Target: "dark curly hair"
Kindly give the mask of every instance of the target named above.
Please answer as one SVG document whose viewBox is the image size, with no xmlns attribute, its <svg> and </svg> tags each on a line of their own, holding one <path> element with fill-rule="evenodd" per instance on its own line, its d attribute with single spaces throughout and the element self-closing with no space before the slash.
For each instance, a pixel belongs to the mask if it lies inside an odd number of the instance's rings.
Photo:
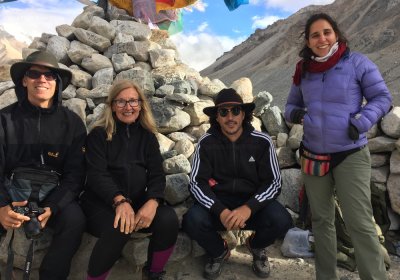
<svg viewBox="0 0 400 280">
<path fill-rule="evenodd" d="M 302 73 L 304 74 L 306 72 L 307 68 L 307 62 L 311 60 L 311 56 L 313 56 L 313 52 L 312 51 L 307 45 L 307 41 L 309 40 L 310 32 L 310 28 L 313 23 L 319 20 L 326 20 L 332 27 L 338 38 L 338 42 L 341 43 L 348 43 L 348 41 L 341 30 L 339 29 L 338 25 L 334 19 L 332 17 L 325 13 L 317 13 L 319 14 L 314 14 L 309 17 L 305 25 L 304 31 L 302 32 L 300 36 L 304 36 L 304 44 L 302 48 L 299 53 L 299 56 L 302 57 L 305 62 L 303 65 Z"/>
</svg>

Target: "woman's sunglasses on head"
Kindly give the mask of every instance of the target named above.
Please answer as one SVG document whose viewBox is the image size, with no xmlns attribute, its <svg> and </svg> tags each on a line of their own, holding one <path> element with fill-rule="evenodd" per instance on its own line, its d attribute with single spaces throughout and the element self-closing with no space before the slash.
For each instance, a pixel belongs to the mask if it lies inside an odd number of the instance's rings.
<svg viewBox="0 0 400 280">
<path fill-rule="evenodd" d="M 218 113 L 221 117 L 225 117 L 227 116 L 229 112 L 231 112 L 233 116 L 238 116 L 242 110 L 243 109 L 239 106 L 236 106 L 229 109 L 227 108 L 218 108 Z"/>
<path fill-rule="evenodd" d="M 26 76 L 32 79 L 39 79 L 43 74 L 47 81 L 52 81 L 56 80 L 57 76 L 57 74 L 53 72 L 50 71 L 46 72 L 42 72 L 35 70 L 27 70 L 25 74 L 25 76 Z"/>
</svg>

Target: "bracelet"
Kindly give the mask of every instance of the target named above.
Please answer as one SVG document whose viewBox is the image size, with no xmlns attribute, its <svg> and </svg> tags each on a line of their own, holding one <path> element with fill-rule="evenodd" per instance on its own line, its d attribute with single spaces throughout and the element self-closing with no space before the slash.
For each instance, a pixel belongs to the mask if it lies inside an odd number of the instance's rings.
<svg viewBox="0 0 400 280">
<path fill-rule="evenodd" d="M 132 204 L 132 200 L 128 198 L 123 198 L 125 199 L 122 199 L 118 201 L 113 203 L 112 207 L 115 209 L 120 205 L 124 203 L 127 203 Z"/>
</svg>

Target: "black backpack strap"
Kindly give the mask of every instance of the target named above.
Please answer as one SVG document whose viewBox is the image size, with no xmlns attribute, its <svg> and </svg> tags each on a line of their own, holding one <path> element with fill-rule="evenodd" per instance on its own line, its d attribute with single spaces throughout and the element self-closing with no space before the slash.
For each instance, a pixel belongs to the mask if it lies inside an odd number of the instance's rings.
<svg viewBox="0 0 400 280">
<path fill-rule="evenodd" d="M 5 275 L 5 280 L 11 280 L 14 278 L 12 277 L 13 271 L 14 253 L 12 246 L 13 241 L 14 237 L 14 229 L 8 245 L 8 255 L 6 268 Z"/>
</svg>

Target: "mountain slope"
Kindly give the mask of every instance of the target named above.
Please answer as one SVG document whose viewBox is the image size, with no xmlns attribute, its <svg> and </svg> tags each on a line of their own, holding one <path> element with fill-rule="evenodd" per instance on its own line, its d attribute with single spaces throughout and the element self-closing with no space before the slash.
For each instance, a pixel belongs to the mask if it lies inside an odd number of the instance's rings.
<svg viewBox="0 0 400 280">
<path fill-rule="evenodd" d="M 338 22 L 340 27 L 348 39 L 352 50 L 362 52 L 372 59 L 379 67 L 395 100 L 395 104 L 400 104 L 400 45 L 400 38 L 397 33 L 400 25 L 400 0 L 337 0 L 330 5 L 320 6 L 313 5 L 306 7 L 284 20 L 280 20 L 265 29 L 258 29 L 245 41 L 220 57 L 212 65 L 201 71 L 201 75 L 219 79 L 227 85 L 241 77 L 249 77 L 252 81 L 254 94 L 264 90 L 270 92 L 274 97 L 274 102 L 282 109 L 285 103 L 291 83 L 295 63 L 299 60 L 298 53 L 303 43 L 301 35 L 307 18 L 312 14 L 318 12 L 325 12 L 333 16 Z"/>
<path fill-rule="evenodd" d="M 13 36 L 6 32 L 2 26 L 0 26 L 0 65 L 3 65 L 14 59 L 21 59 L 22 57 L 21 53 L 23 48 L 27 47 L 27 45 L 23 43 L 16 40 Z"/>
</svg>

